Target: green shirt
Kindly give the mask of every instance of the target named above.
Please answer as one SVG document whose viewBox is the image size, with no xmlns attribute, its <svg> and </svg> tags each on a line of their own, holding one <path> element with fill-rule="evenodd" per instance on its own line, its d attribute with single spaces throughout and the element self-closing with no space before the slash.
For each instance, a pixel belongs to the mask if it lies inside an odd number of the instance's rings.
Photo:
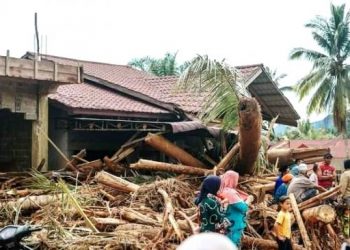
<svg viewBox="0 0 350 250">
<path fill-rule="evenodd" d="M 203 232 L 216 232 L 222 222 L 223 222 L 225 215 L 220 203 L 219 202 L 213 195 L 208 195 L 206 198 L 201 201 L 199 205 L 200 215 L 200 220 L 201 222 L 200 227 L 200 231 Z"/>
</svg>

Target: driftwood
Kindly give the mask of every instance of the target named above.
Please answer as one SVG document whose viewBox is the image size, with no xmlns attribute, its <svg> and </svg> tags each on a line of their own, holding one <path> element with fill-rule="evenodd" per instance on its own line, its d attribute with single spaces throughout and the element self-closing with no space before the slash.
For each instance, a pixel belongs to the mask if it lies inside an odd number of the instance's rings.
<svg viewBox="0 0 350 250">
<path fill-rule="evenodd" d="M 122 192 L 130 193 L 131 192 L 135 192 L 139 187 L 139 185 L 135 184 L 121 178 L 108 173 L 104 171 L 100 171 L 102 172 L 97 173 L 95 177 L 95 181 L 102 184 L 113 188 L 118 190 Z"/>
<path fill-rule="evenodd" d="M 79 171 L 86 172 L 86 171 L 95 170 L 97 171 L 102 169 L 103 167 L 103 162 L 99 159 L 94 161 L 83 163 L 75 166 L 77 167 Z"/>
<path fill-rule="evenodd" d="M 331 206 L 327 205 L 321 205 L 319 206 L 306 209 L 302 212 L 303 217 L 305 220 L 306 221 L 313 223 L 319 222 L 320 221 L 326 223 L 330 223 L 334 220 L 336 216 L 336 212 L 335 211 Z"/>
<path fill-rule="evenodd" d="M 322 201 L 331 197 L 335 195 L 340 192 L 340 186 L 338 186 L 334 188 L 323 193 L 318 194 L 318 195 L 311 198 L 310 199 L 300 203 L 301 204 L 298 204 L 299 209 L 302 210 L 319 205 Z"/>
<path fill-rule="evenodd" d="M 173 229 L 180 240 L 183 240 L 184 238 L 183 234 L 174 216 L 174 209 L 172 205 L 171 198 L 170 200 L 169 196 L 165 190 L 161 188 L 159 188 L 158 191 L 162 196 L 164 200 L 165 205 L 164 214 L 164 222 L 162 223 L 166 223 L 166 220 L 169 220 L 170 224 L 171 224 Z"/>
<path fill-rule="evenodd" d="M 206 170 L 202 168 L 199 168 L 182 165 L 167 163 L 140 159 L 137 163 L 129 165 L 131 169 L 157 171 L 161 171 L 173 173 L 182 174 L 194 175 L 203 176 L 207 175 L 213 171 L 209 170 Z"/>
<path fill-rule="evenodd" d="M 56 195 L 48 195 L 30 196 L 24 197 L 13 201 L 1 202 L 0 205 L 0 209 L 7 208 L 18 210 L 38 209 L 41 207 L 53 202 L 55 202 L 59 200 L 63 197 L 61 193 Z"/>
<path fill-rule="evenodd" d="M 307 250 L 311 250 L 311 246 L 312 246 L 310 239 L 307 232 L 298 207 L 295 197 L 293 193 L 292 193 L 290 194 L 289 195 L 290 199 L 294 215 L 298 225 L 300 233 L 304 243 L 304 245 Z"/>
<path fill-rule="evenodd" d="M 241 174 L 252 174 L 254 171 L 254 166 L 258 156 L 261 144 L 261 136 L 262 120 L 260 106 L 257 101 L 253 98 L 249 98 L 241 98 L 238 105 L 239 123 L 239 160 L 237 165 L 235 168 L 236 171 Z"/>
<path fill-rule="evenodd" d="M 145 138 L 145 142 L 149 145 L 158 150 L 164 153 L 168 156 L 178 160 L 180 163 L 188 166 L 199 167 L 205 167 L 205 164 L 200 161 L 185 151 L 162 136 L 154 134 L 147 134 L 149 135 Z"/>
<path fill-rule="evenodd" d="M 260 238 L 256 238 L 244 235 L 244 236 L 242 239 L 242 244 L 245 248 L 250 249 L 264 249 L 269 250 L 278 249 L 278 245 L 276 241 L 272 240 L 262 239 Z M 303 250 L 306 249 L 301 246 L 293 243 L 292 243 L 293 250 Z"/>
</svg>

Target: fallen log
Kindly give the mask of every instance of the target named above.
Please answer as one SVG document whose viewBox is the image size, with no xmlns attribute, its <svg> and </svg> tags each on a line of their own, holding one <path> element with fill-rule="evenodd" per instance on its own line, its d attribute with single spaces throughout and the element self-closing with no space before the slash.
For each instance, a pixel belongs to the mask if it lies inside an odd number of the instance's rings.
<svg viewBox="0 0 350 250">
<path fill-rule="evenodd" d="M 167 163 L 148 160 L 140 159 L 137 163 L 129 165 L 131 169 L 142 170 L 159 171 L 170 172 L 179 174 L 183 174 L 194 175 L 203 176 L 207 175 L 212 172 L 211 170 L 207 170 L 202 168 L 193 167 L 182 165 L 173 164 Z"/>
<path fill-rule="evenodd" d="M 38 209 L 46 205 L 59 200 L 62 199 L 62 195 L 63 194 L 59 194 L 55 195 L 49 195 L 29 196 L 25 197 L 12 201 L 1 202 L 0 205 L 0 209 L 7 208 L 18 210 Z M 63 195 L 64 198 L 66 196 L 64 195 Z"/>
<path fill-rule="evenodd" d="M 244 97 L 240 99 L 238 106 L 239 124 L 239 160 L 237 165 L 234 170 L 241 174 L 251 174 L 254 172 L 254 168 L 259 152 L 261 144 L 261 138 L 262 120 L 260 106 L 255 98 Z"/>
<path fill-rule="evenodd" d="M 318 194 L 318 195 L 313 197 L 308 200 L 305 201 L 298 204 L 299 210 L 304 210 L 304 209 L 318 205 L 324 200 L 329 198 L 335 195 L 340 192 L 340 186 L 336 186 L 336 187 L 323 193 Z"/>
<path fill-rule="evenodd" d="M 238 143 L 234 145 L 224 157 L 216 166 L 217 172 L 220 173 L 224 172 L 226 168 L 226 167 L 237 153 L 239 152 L 239 147 L 240 149 L 239 143 Z"/>
<path fill-rule="evenodd" d="M 270 191 L 274 190 L 275 184 L 274 182 L 269 182 L 271 183 L 258 185 L 252 186 L 253 191 L 254 190 L 259 190 Z"/>
<path fill-rule="evenodd" d="M 157 221 L 133 209 L 124 207 L 121 210 L 119 213 L 121 217 L 125 220 L 136 223 L 155 226 L 160 226 L 160 223 Z"/>
<path fill-rule="evenodd" d="M 312 246 L 310 239 L 307 232 L 298 207 L 295 197 L 293 193 L 292 192 L 289 196 L 291 203 L 294 215 L 298 225 L 301 236 L 303 240 L 304 245 L 307 250 L 311 250 L 311 246 Z"/>
<path fill-rule="evenodd" d="M 101 171 L 95 175 L 95 181 L 102 184 L 113 188 L 126 193 L 135 192 L 139 187 L 139 185 L 135 184 L 121 178 L 108 173 L 104 171 Z"/>
<path fill-rule="evenodd" d="M 316 159 L 316 162 L 319 161 L 320 157 L 323 157 L 325 154 L 330 152 L 330 148 L 295 148 L 297 149 L 291 148 L 272 148 L 267 151 L 267 154 L 268 160 L 271 164 L 275 164 L 277 160 L 278 159 L 279 159 L 278 166 L 284 166 L 293 164 L 296 159 L 301 159 L 303 160 L 308 159 L 308 163 L 313 163 Z"/>
<path fill-rule="evenodd" d="M 189 166 L 200 167 L 204 167 L 205 169 L 205 164 L 200 161 L 176 145 L 165 138 L 163 136 L 149 133 L 145 139 L 145 142 L 149 145 L 158 150 L 164 153 L 168 156 L 178 160 L 180 163 Z"/>
<path fill-rule="evenodd" d="M 336 216 L 336 212 L 335 211 L 331 206 L 327 205 L 321 205 L 319 206 L 306 209 L 302 212 L 302 215 L 306 222 L 307 221 L 313 223 L 319 222 L 320 221 L 325 223 L 329 223 L 333 222 Z"/>
<path fill-rule="evenodd" d="M 250 249 L 264 249 L 269 250 L 278 249 L 278 246 L 277 241 L 269 240 L 266 239 L 256 238 L 244 235 L 242 239 L 242 244 L 245 248 Z M 294 243 L 292 243 L 293 250 L 305 250 L 303 247 Z"/>
<path fill-rule="evenodd" d="M 79 169 L 78 170 L 83 172 L 92 170 L 93 169 L 97 171 L 101 170 L 103 167 L 103 162 L 99 159 L 97 160 L 95 160 L 90 162 L 84 163 L 77 165 L 75 166 Z"/>
</svg>

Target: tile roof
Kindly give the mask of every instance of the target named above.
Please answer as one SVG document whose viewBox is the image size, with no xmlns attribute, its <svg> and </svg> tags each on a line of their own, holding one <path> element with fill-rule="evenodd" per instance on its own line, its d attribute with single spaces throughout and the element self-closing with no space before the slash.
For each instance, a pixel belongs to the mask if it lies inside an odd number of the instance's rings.
<svg viewBox="0 0 350 250">
<path fill-rule="evenodd" d="M 176 105 L 186 112 L 191 113 L 198 113 L 201 109 L 205 101 L 207 94 L 203 93 L 194 94 L 184 90 L 179 89 L 175 89 L 177 77 L 158 77 L 125 65 L 117 65 L 66 58 L 48 55 L 42 55 L 43 59 L 49 60 L 68 65 L 78 65 L 83 66 L 84 74 L 117 85 L 134 92 L 131 96 L 135 95 L 136 92 L 140 95 L 153 98 L 151 101 L 140 98 L 144 101 L 140 103 L 135 98 L 128 102 L 129 107 L 120 106 L 121 111 L 139 112 L 139 107 L 144 107 L 146 112 L 156 112 L 153 110 L 164 110 L 152 105 L 152 100 L 161 101 L 161 106 L 167 103 L 171 103 Z M 264 74 L 260 73 L 265 72 L 262 64 L 253 64 L 255 65 L 239 66 L 236 67 L 240 73 L 245 82 L 250 83 L 254 82 L 248 86 L 248 90 L 256 92 L 254 95 L 262 106 L 262 109 L 264 118 L 269 120 L 280 114 L 279 122 L 283 124 L 296 125 L 296 121 L 299 117 L 293 107 L 278 89 L 276 85 Z M 60 86 L 57 94 L 50 95 L 50 98 L 62 103 L 73 108 L 78 106 L 78 101 L 74 104 L 68 101 L 68 99 L 81 100 L 80 108 L 90 108 L 91 104 L 80 95 L 83 93 L 92 98 L 100 99 L 101 94 L 98 87 L 84 86 L 80 94 L 73 86 L 69 85 L 64 89 Z M 116 112 L 120 105 L 109 104 L 108 106 L 104 101 L 105 106 L 102 105 L 101 100 L 95 100 L 94 103 L 101 109 L 110 109 L 111 105 Z M 114 96 L 126 97 L 117 94 L 118 90 L 111 90 Z M 33 54 L 28 52 L 24 57 L 33 57 Z M 86 94 L 89 91 L 99 92 L 95 94 Z M 266 94 L 263 95 L 259 92 L 267 90 Z M 149 106 L 144 103 L 149 101 Z M 69 88 L 73 88 L 71 94 Z M 73 98 L 73 94 L 77 95 Z"/>
<path fill-rule="evenodd" d="M 155 114 L 162 113 L 169 113 L 168 111 L 164 110 L 123 95 L 118 93 L 94 86 L 90 84 L 83 83 L 81 84 L 76 84 L 62 85 L 58 87 L 56 93 L 48 95 L 50 99 L 58 102 L 68 107 L 75 109 L 82 109 L 106 111 L 125 112 L 135 112 Z"/>
<path fill-rule="evenodd" d="M 307 146 L 308 147 L 329 147 L 330 151 L 334 158 L 346 158 L 346 144 L 344 139 L 336 138 L 333 139 L 311 140 L 304 139 L 296 140 L 292 140 L 288 141 L 290 142 L 289 148 L 298 148 Z M 273 147 L 277 147 L 280 143 L 278 143 L 273 146 Z M 348 143 L 350 146 L 350 141 L 348 138 Z"/>
</svg>

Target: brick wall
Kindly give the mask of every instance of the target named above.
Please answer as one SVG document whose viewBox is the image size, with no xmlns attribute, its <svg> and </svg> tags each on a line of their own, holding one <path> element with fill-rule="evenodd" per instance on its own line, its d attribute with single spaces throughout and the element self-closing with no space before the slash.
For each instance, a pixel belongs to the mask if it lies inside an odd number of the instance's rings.
<svg viewBox="0 0 350 250">
<path fill-rule="evenodd" d="M 31 159 L 32 121 L 24 120 L 23 115 L 2 111 L 0 109 L 0 171 L 16 171 L 31 168 Z"/>
</svg>

